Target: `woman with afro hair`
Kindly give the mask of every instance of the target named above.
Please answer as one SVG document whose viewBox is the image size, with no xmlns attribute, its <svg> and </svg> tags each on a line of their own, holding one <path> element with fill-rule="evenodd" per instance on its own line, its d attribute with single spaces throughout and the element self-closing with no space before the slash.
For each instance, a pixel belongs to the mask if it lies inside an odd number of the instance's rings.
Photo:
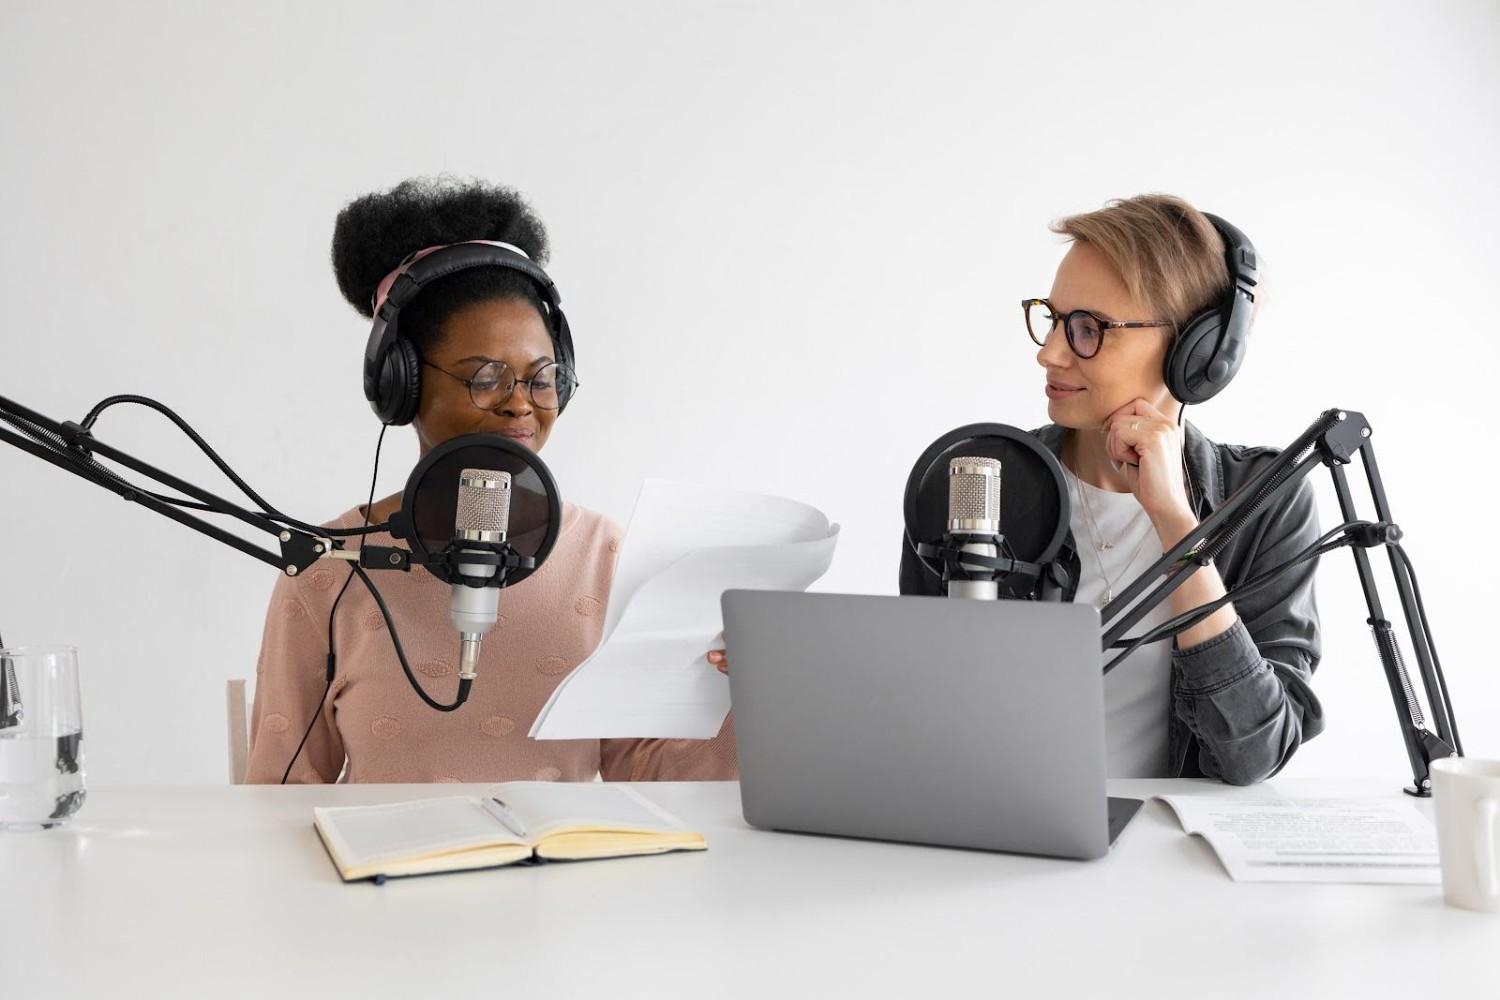
<svg viewBox="0 0 1500 1000">
<path fill-rule="evenodd" d="M 507 592 L 499 620 L 482 648 L 478 672 L 487 679 L 453 712 L 432 711 L 410 690 L 376 601 L 343 567 L 317 564 L 305 574 L 279 578 L 271 597 L 258 664 L 248 782 L 490 782 L 506 780 L 649 780 L 728 779 L 737 777 L 731 722 L 713 740 L 530 740 L 526 733 L 558 683 L 599 644 L 621 530 L 598 513 L 565 503 L 557 542 L 545 563 L 522 586 Z M 514 270 L 480 265 L 433 280 L 400 310 L 400 332 L 420 358 L 420 396 L 411 420 L 422 454 L 456 436 L 479 432 L 503 435 L 539 452 L 559 423 L 559 392 L 575 384 L 532 283 Z M 341 293 L 367 319 L 382 281 L 416 251 L 469 241 L 503 241 L 544 265 L 550 251 L 543 223 L 515 191 L 479 181 L 416 179 L 353 200 L 337 215 L 332 244 L 333 267 Z M 379 583 L 412 669 L 429 694 L 443 699 L 456 683 L 456 643 L 448 615 L 451 587 L 426 572 L 383 574 Z M 384 523 L 402 502 L 398 494 L 347 511 L 327 526 L 342 529 Z M 388 533 L 368 535 L 370 545 L 396 545 Z M 331 647 L 337 651 L 333 678 L 327 676 Z"/>
</svg>

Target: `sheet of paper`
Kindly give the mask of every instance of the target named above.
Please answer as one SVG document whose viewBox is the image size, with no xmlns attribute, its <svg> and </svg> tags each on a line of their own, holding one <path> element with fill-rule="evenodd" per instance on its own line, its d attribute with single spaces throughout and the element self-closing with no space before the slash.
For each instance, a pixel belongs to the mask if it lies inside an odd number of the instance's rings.
<svg viewBox="0 0 1500 1000">
<path fill-rule="evenodd" d="M 1299 799 L 1184 795 L 1159 797 L 1174 810 L 1186 833 L 1204 836 L 1231 877 L 1237 881 L 1437 884 L 1441 880 L 1435 833 L 1432 823 L 1410 803 L 1399 799 Z"/>
<path fill-rule="evenodd" d="M 626 533 L 609 598 L 601 645 L 558 686 L 529 731 L 533 739 L 644 737 L 709 739 L 717 734 L 729 709 L 728 680 L 706 661 L 705 652 L 718 646 L 722 623 L 720 597 L 726 589 L 803 590 L 828 570 L 839 532 L 818 509 L 784 498 L 648 479 L 642 489 Z"/>
</svg>

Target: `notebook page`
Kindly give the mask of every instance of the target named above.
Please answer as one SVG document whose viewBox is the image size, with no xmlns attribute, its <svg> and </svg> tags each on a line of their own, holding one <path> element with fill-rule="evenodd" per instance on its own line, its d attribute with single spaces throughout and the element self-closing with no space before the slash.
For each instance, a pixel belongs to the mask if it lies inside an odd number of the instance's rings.
<svg viewBox="0 0 1500 1000">
<path fill-rule="evenodd" d="M 521 842 L 491 813 L 472 797 L 448 797 L 378 806 L 322 808 L 315 810 L 323 821 L 324 829 L 335 836 L 346 865 L 356 867 L 424 855 L 482 846 Z"/>
<path fill-rule="evenodd" d="M 509 782 L 492 786 L 487 792 L 504 802 L 526 827 L 528 839 L 535 842 L 560 829 L 582 827 L 650 832 L 669 831 L 689 831 L 687 826 L 633 789 L 623 785 L 604 782 L 585 783 Z"/>
</svg>

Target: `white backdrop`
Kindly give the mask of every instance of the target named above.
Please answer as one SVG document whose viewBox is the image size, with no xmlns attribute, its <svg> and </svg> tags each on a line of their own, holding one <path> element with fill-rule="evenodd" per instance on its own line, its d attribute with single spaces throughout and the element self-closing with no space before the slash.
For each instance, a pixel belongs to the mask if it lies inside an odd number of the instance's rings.
<svg viewBox="0 0 1500 1000">
<path fill-rule="evenodd" d="M 1136 192 L 1173 191 L 1238 223 L 1259 245 L 1270 293 L 1237 385 L 1190 417 L 1217 440 L 1284 445 L 1329 405 L 1369 414 L 1396 516 L 1408 531 L 1470 753 L 1500 756 L 1500 678 L 1489 621 L 1496 590 L 1488 541 L 1495 335 L 1493 273 L 1500 251 L 1500 4 L 1473 2 L 1043 4 L 570 3 L 77 3 L 5 2 L 0 46 L 1 392 L 56 417 L 78 419 L 104 394 L 139 391 L 174 405 L 272 502 L 305 519 L 325 519 L 363 499 L 377 428 L 356 383 L 366 326 L 339 298 L 327 259 L 333 216 L 348 198 L 419 173 L 480 174 L 528 194 L 554 236 L 553 268 L 577 335 L 583 389 L 544 453 L 569 499 L 625 520 L 643 475 L 709 481 L 793 496 L 822 506 L 845 529 L 824 590 L 894 593 L 902 484 L 917 453 L 944 430 L 978 419 L 1033 426 L 1046 419 L 1041 377 L 1016 302 L 1047 290 L 1062 249 L 1047 222 Z M 91 779 L 109 783 L 212 783 L 224 780 L 224 679 L 252 675 L 272 570 L 6 447 L 0 450 L 0 630 L 11 644 L 69 641 L 82 649 Z M 1406 766 L 1349 557 L 1338 553 L 1319 576 L 1327 653 L 1316 680 L 1330 728 L 1298 753 L 1287 773 L 1404 775 Z M 100 437 L 216 489 L 216 472 L 156 416 L 120 408 L 100 421 Z M 417 455 L 409 430 L 388 440 L 380 490 L 397 490 Z M 1325 523 L 1337 512 L 1324 473 Z"/>
</svg>

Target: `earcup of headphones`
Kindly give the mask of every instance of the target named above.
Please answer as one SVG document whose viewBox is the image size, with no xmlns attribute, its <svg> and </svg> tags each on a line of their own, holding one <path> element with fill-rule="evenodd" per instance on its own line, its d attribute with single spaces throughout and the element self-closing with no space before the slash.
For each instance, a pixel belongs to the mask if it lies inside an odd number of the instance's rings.
<svg viewBox="0 0 1500 1000">
<path fill-rule="evenodd" d="M 1164 380 L 1172 396 L 1180 403 L 1198 404 L 1211 398 L 1224 388 L 1232 374 L 1224 370 L 1227 366 L 1222 363 L 1214 364 L 1212 360 L 1220 340 L 1223 327 L 1221 317 L 1215 309 L 1198 314 L 1188 321 L 1172 343 L 1164 362 Z"/>
<path fill-rule="evenodd" d="M 398 426 L 410 423 L 417 411 L 420 400 L 421 370 L 420 359 L 413 345 L 408 340 L 397 338 L 382 359 L 374 409 L 383 423 Z"/>
</svg>

